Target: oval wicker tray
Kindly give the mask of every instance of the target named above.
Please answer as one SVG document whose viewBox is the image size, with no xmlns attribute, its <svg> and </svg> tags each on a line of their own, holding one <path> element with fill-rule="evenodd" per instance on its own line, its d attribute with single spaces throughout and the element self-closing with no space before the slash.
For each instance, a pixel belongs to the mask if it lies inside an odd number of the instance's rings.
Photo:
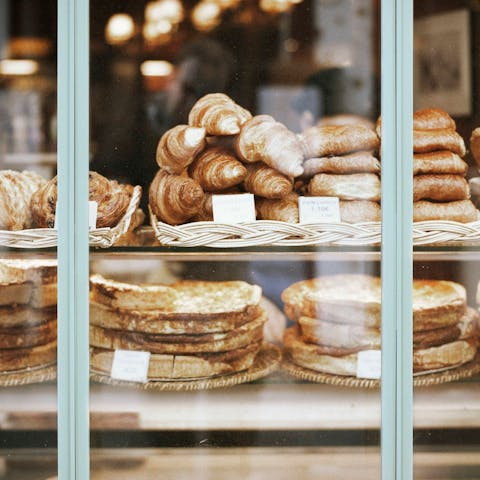
<svg viewBox="0 0 480 480">
<path fill-rule="evenodd" d="M 141 383 L 122 381 L 113 379 L 104 373 L 92 371 L 90 376 L 91 380 L 101 383 L 117 386 L 128 386 L 144 390 L 177 391 L 183 391 L 204 390 L 229 387 L 257 380 L 270 374 L 276 370 L 281 360 L 281 350 L 273 344 L 265 343 L 257 355 L 252 366 L 247 370 L 241 372 L 209 378 L 194 379 L 186 381 L 173 381 L 151 380 L 146 383 Z"/>
<path fill-rule="evenodd" d="M 233 224 L 227 224 L 212 222 L 195 222 L 174 226 L 159 221 L 150 210 L 150 220 L 157 239 L 162 245 L 177 247 L 198 247 L 229 248 L 253 247 L 266 245 L 279 246 L 308 246 L 327 245 L 350 246 L 368 246 L 379 245 L 381 241 L 381 222 L 373 222 L 353 224 L 343 223 L 324 223 L 292 224 L 283 222 L 262 220 L 249 223 Z M 436 244 L 474 242 L 480 241 L 480 221 L 465 224 L 451 221 L 427 221 L 413 223 L 413 242 L 415 246 Z"/>
<path fill-rule="evenodd" d="M 57 230 L 48 228 L 30 229 L 18 231 L 10 231 L 0 230 L 0 245 L 5 247 L 26 249 L 49 248 L 57 246 L 58 234 Z M 90 246 L 95 247 L 107 248 L 112 246 L 120 237 L 128 231 L 133 215 L 139 205 L 141 198 L 142 190 L 140 186 L 135 186 L 128 208 L 124 216 L 116 226 L 111 228 L 109 227 L 94 229 L 89 232 L 89 240 Z"/>
<path fill-rule="evenodd" d="M 32 368 L 6 372 L 0 372 L 0 387 L 12 387 L 35 383 L 41 383 L 57 379 L 56 378 L 57 370 L 56 364 L 50 364 Z"/>
<path fill-rule="evenodd" d="M 375 379 L 366 379 L 348 376 L 337 375 L 319 372 L 297 365 L 289 358 L 284 355 L 281 367 L 283 371 L 296 378 L 316 383 L 322 383 L 337 386 L 356 388 L 380 388 L 380 381 Z M 414 387 L 426 387 L 460 380 L 469 378 L 480 373 L 480 353 L 476 358 L 470 362 L 466 364 L 435 372 L 415 374 L 413 380 Z"/>
</svg>

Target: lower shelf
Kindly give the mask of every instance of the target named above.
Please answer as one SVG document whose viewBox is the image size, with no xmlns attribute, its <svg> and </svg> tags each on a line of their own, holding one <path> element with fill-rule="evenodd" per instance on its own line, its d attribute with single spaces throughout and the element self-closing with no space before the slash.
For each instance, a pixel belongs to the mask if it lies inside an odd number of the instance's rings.
<svg viewBox="0 0 480 480">
<path fill-rule="evenodd" d="M 380 428 L 381 414 L 380 391 L 342 388 L 316 384 L 291 382 L 281 377 L 271 377 L 268 382 L 239 385 L 233 388 L 193 392 L 155 392 L 93 384 L 91 386 L 90 406 L 92 414 L 91 430 L 154 430 L 158 431 L 209 430 L 372 430 Z M 471 381 L 463 383 L 455 383 L 415 390 L 414 415 L 415 427 L 419 429 L 464 428 L 480 428 L 480 383 Z M 0 430 L 56 429 L 56 387 L 53 383 L 4 389 L 0 393 Z"/>
</svg>

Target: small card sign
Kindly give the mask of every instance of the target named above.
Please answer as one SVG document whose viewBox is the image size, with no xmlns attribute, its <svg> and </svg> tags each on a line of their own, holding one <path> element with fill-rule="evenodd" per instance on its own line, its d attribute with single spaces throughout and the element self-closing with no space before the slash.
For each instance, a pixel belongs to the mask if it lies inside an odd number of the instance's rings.
<svg viewBox="0 0 480 480">
<path fill-rule="evenodd" d="M 98 207 L 98 203 L 94 201 L 89 201 L 89 213 L 88 220 L 89 230 L 92 230 L 96 228 L 97 219 Z M 57 216 L 55 216 L 54 229 L 56 230 L 58 229 L 57 224 Z M 58 201 L 56 204 L 56 213 L 58 210 Z"/>
<path fill-rule="evenodd" d="M 312 223 L 316 222 L 327 223 L 340 223 L 340 215 L 339 198 L 335 197 L 303 197 L 302 195 L 299 199 L 299 217 L 300 223 Z"/>
<path fill-rule="evenodd" d="M 111 378 L 120 380 L 143 383 L 146 383 L 148 378 L 148 372 L 151 352 L 141 351 L 115 350 L 112 365 L 111 374 Z"/>
<path fill-rule="evenodd" d="M 359 351 L 357 355 L 357 378 L 376 379 L 381 379 L 381 350 L 366 350 L 364 351 Z"/>
<path fill-rule="evenodd" d="M 254 194 L 233 194 L 231 195 L 213 195 L 212 200 L 213 214 L 214 222 L 229 224 L 247 222 L 254 222 L 256 219 L 254 199 Z"/>
</svg>

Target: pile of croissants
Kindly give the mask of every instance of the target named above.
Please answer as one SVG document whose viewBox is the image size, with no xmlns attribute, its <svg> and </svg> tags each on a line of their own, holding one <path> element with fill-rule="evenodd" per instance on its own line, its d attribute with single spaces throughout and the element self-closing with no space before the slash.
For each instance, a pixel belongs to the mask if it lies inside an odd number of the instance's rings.
<svg viewBox="0 0 480 480">
<path fill-rule="evenodd" d="M 298 193 L 316 194 L 309 188 L 315 175 L 324 171 L 331 171 L 331 162 L 321 162 L 333 155 L 367 151 L 360 159 L 360 171 L 366 171 L 361 159 L 371 163 L 371 152 L 378 150 L 379 140 L 374 130 L 361 125 L 339 126 L 314 126 L 299 136 L 267 114 L 254 116 L 226 95 L 217 93 L 207 95 L 199 99 L 190 112 L 187 125 L 179 125 L 166 132 L 159 141 L 156 157 L 160 169 L 151 184 L 149 194 L 149 205 L 158 220 L 175 226 L 190 221 L 213 221 L 212 195 L 229 194 L 247 192 L 255 195 L 255 206 L 258 219 L 298 222 Z M 375 221 L 380 216 L 375 209 Z"/>
<path fill-rule="evenodd" d="M 33 228 L 54 228 L 58 193 L 57 176 L 48 181 L 36 173 L 29 171 L 20 172 L 11 170 L 2 170 L 0 174 L 0 230 L 8 230 L 15 231 Z M 126 184 L 121 184 L 114 180 L 110 180 L 95 172 L 89 172 L 89 200 L 97 202 L 97 213 L 96 228 L 113 227 L 117 225 L 126 212 L 133 194 L 133 186 Z"/>
</svg>

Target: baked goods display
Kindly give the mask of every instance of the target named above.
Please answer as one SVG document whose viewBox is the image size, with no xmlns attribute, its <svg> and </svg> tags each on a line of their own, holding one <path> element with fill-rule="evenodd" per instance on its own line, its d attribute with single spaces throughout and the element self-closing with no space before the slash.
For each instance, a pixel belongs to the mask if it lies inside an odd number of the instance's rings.
<svg viewBox="0 0 480 480">
<path fill-rule="evenodd" d="M 413 118 L 413 171 L 414 175 L 413 184 L 413 214 L 414 222 L 438 220 L 445 220 L 466 223 L 476 221 L 478 217 L 478 212 L 471 200 L 469 186 L 465 178 L 468 166 L 462 158 L 466 155 L 466 148 L 463 139 L 456 131 L 456 123 L 444 110 L 433 108 L 416 111 Z M 377 124 L 377 132 L 381 134 L 380 120 Z"/>
<path fill-rule="evenodd" d="M 94 371 L 110 374 L 115 349 L 126 350 L 147 351 L 151 353 L 147 379 L 154 381 L 169 381 L 192 380 L 231 374 L 247 370 L 251 367 L 262 345 L 264 325 L 268 317 L 260 305 L 261 288 L 241 281 L 217 282 L 191 281 L 179 281 L 171 285 L 139 285 L 123 283 L 108 279 L 95 274 L 91 277 L 90 322 L 91 367 Z"/>
<path fill-rule="evenodd" d="M 282 296 L 285 306 L 285 313 L 296 325 L 286 330 L 284 341 L 286 354 L 293 363 L 309 370 L 336 375 L 356 377 L 360 351 L 381 350 L 381 278 L 364 275 L 335 275 L 316 278 L 295 283 L 282 292 Z M 466 305 L 466 293 L 464 287 L 455 282 L 432 280 L 413 280 L 413 366 L 415 374 L 428 373 L 441 369 L 454 368 L 474 360 L 478 345 L 478 314 Z"/>
<path fill-rule="evenodd" d="M 57 295 L 57 263 L 53 260 L 2 260 L 0 262 L 0 373 L 14 373 L 51 365 L 56 362 L 57 340 L 57 321 L 56 317 Z"/>
</svg>

